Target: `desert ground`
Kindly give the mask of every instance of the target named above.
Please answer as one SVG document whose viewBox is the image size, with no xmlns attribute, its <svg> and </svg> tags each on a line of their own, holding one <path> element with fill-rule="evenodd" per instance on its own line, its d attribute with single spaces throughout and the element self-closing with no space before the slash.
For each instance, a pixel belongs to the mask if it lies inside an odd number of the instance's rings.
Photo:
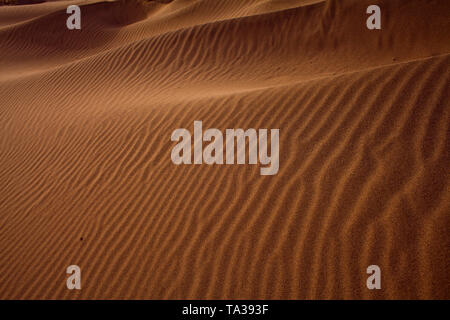
<svg viewBox="0 0 450 320">
<path fill-rule="evenodd" d="M 0 6 L 0 299 L 450 299 L 450 0 L 223 0 L 93 1 L 47 1 L 33 4 Z M 202 120 L 204 128 L 279 128 L 279 172 L 274 175 L 260 176 L 259 165 L 175 165 L 171 160 L 173 129 L 192 127 L 195 120 Z M 75 4 L 81 7 L 81 30 L 68 30 L 66 7 Z M 66 286 L 68 265 L 80 266 L 82 290 L 69 290 Z M 366 7 L 375 4 L 381 8 L 381 29 L 368 30 Z M 366 285 L 368 265 L 378 265 L 381 270 L 381 289 L 369 290 Z"/>
</svg>

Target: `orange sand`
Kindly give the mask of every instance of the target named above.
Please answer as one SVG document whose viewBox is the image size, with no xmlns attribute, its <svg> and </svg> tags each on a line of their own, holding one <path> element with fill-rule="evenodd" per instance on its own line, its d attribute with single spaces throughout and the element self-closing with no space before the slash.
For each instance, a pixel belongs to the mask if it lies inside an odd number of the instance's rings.
<svg viewBox="0 0 450 320">
<path fill-rule="evenodd" d="M 450 0 L 226 0 L 179 0 L 143 4 L 91 1 L 56 1 L 32 5 L 0 7 L 0 299 L 144 298 L 149 299 L 335 299 L 450 298 L 450 174 L 450 120 Z M 174 165 L 170 159 L 172 130 L 191 127 L 195 119 L 210 128 L 280 128 L 280 170 L 276 176 L 261 176 L 256 165 Z M 67 5 L 82 3 L 82 31 L 69 31 L 65 26 Z M 367 5 L 378 4 L 382 9 L 382 30 L 370 31 L 365 27 Z M 67 290 L 65 269 L 73 263 L 82 269 L 82 290 Z M 373 263 L 382 269 L 382 290 L 366 289 L 366 268 Z"/>
</svg>

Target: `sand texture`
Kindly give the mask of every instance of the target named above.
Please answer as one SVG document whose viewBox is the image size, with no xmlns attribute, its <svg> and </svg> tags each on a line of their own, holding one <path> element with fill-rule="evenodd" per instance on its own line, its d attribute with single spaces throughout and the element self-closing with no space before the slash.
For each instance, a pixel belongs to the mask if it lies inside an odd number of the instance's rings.
<svg viewBox="0 0 450 320">
<path fill-rule="evenodd" d="M 198 0 L 150 1 L 146 3 L 93 1 L 53 1 L 28 5 L 0 6 L 0 299 L 440 299 L 450 299 L 450 0 Z M 194 119 L 203 121 L 204 128 L 280 128 L 280 167 L 277 175 L 261 176 L 258 165 L 175 165 L 171 160 L 171 133 L 179 127 L 192 131 Z M 81 4 L 82 30 L 66 29 L 66 7 L 71 4 Z M 382 30 L 366 29 L 366 7 L 377 3 L 382 9 Z M 82 290 L 66 289 L 66 268 L 74 263 L 82 269 Z M 368 290 L 366 268 L 374 263 L 382 269 L 382 290 Z"/>
</svg>

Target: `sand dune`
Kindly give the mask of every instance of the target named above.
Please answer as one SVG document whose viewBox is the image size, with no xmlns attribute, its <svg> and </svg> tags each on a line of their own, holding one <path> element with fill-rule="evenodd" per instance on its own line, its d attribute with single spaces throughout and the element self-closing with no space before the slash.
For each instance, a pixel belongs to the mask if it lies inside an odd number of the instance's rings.
<svg viewBox="0 0 450 320">
<path fill-rule="evenodd" d="M 0 6 L 0 299 L 137 299 L 411 299 L 450 298 L 450 184 L 449 165 L 450 3 L 445 0 L 325 0 L 229 0 L 178 0 L 146 3 L 86 1 L 54 1 L 26 6 Z M 201 120 L 207 128 L 280 128 L 280 170 L 275 176 L 261 176 L 255 165 L 174 165 L 170 159 L 172 130 L 192 127 L 194 120 Z M 67 31 L 65 8 L 70 4 L 82 4 L 82 31 Z M 366 9 L 371 3 L 382 6 L 382 30 L 372 31 L 365 28 Z M 83 289 L 67 290 L 65 268 L 72 264 L 81 266 Z M 373 263 L 382 268 L 382 290 L 366 289 L 366 268 Z"/>
</svg>

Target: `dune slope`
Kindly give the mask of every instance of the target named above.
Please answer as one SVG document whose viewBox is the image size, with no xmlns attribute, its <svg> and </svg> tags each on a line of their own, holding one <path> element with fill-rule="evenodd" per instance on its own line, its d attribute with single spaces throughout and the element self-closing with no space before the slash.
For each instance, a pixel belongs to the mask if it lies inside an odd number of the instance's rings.
<svg viewBox="0 0 450 320">
<path fill-rule="evenodd" d="M 175 0 L 143 4 L 91 1 L 60 1 L 0 8 L 0 299 L 110 299 L 114 298 L 177 299 L 411 299 L 450 298 L 450 214 L 449 136 L 450 40 L 450 2 L 443 0 L 387 0 L 269 1 Z M 174 165 L 169 156 L 175 143 L 170 141 L 171 132 L 179 127 L 193 130 L 193 120 L 202 120 L 204 128 L 280 128 L 280 170 L 276 176 L 261 176 L 256 165 Z M 82 31 L 70 31 L 65 28 L 66 6 L 82 3 Z M 365 27 L 367 5 L 378 3 L 383 10 L 382 30 L 370 31 Z M 82 268 L 82 290 L 67 290 L 65 269 L 73 263 Z M 367 266 L 374 264 L 382 268 L 382 290 L 366 290 Z"/>
</svg>

